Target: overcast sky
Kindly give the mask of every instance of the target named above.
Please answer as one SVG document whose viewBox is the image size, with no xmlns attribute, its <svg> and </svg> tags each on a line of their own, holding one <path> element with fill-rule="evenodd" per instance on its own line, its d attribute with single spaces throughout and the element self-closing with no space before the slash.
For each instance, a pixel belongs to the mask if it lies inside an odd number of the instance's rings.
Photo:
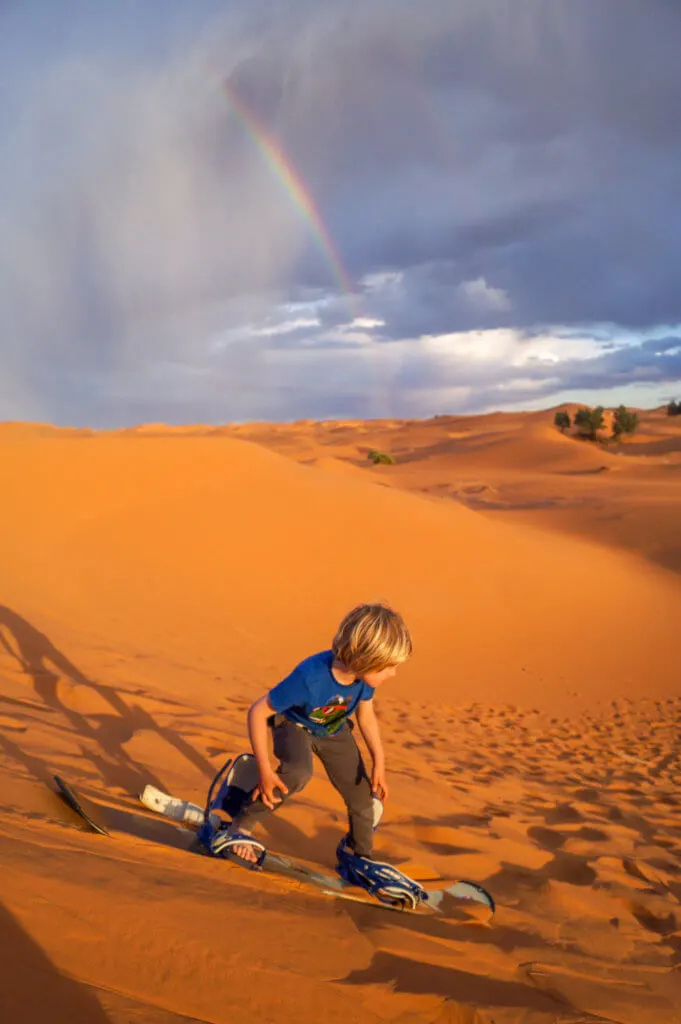
<svg viewBox="0 0 681 1024">
<path fill-rule="evenodd" d="M 0 12 L 0 417 L 99 427 L 163 421 L 169 423 L 405 416 L 550 406 L 566 399 L 653 405 L 681 395 L 681 8 L 680 0 L 193 0 L 121 0 L 106 5 L 87 0 L 4 0 Z"/>
</svg>

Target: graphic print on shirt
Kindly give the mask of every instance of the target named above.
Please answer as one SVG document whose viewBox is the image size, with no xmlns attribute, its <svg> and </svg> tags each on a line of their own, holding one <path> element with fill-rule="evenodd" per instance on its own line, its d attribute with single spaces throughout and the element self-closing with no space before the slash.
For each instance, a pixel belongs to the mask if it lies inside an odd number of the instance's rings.
<svg viewBox="0 0 681 1024">
<path fill-rule="evenodd" d="M 349 699 L 341 696 L 335 696 L 326 704 L 320 707 L 314 708 L 309 715 L 309 719 L 316 724 L 325 728 L 328 734 L 333 734 L 342 726 L 343 722 L 347 716 L 347 707 L 350 702 Z"/>
</svg>

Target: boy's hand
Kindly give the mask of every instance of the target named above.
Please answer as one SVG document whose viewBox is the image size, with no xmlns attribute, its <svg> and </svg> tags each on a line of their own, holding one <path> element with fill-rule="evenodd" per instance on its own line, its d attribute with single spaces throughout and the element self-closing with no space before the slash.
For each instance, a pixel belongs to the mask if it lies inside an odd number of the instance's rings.
<svg viewBox="0 0 681 1024">
<path fill-rule="evenodd" d="M 263 802 L 268 808 L 273 809 L 277 804 L 281 802 L 282 797 L 275 794 L 275 789 L 279 789 L 283 795 L 288 793 L 288 788 L 278 775 L 278 774 L 271 769 L 260 769 L 260 779 L 259 784 L 256 788 L 253 795 L 254 800 L 260 796 Z"/>
<path fill-rule="evenodd" d="M 376 794 L 384 803 L 388 796 L 388 787 L 386 782 L 385 769 L 383 765 L 374 765 L 371 780 L 372 792 Z"/>
</svg>

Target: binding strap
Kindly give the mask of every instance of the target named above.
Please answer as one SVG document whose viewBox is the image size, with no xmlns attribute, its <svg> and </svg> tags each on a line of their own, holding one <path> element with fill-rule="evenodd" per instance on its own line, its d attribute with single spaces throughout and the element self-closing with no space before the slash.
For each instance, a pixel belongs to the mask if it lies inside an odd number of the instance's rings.
<svg viewBox="0 0 681 1024">
<path fill-rule="evenodd" d="M 214 777 L 209 788 L 204 813 L 204 821 L 199 831 L 198 837 L 200 841 L 204 846 L 208 853 L 213 853 L 212 844 L 216 830 L 211 819 L 211 815 L 213 810 L 213 805 L 216 793 L 219 792 L 219 785 L 224 777 L 232 766 L 235 759 L 230 757 L 221 767 Z"/>
</svg>

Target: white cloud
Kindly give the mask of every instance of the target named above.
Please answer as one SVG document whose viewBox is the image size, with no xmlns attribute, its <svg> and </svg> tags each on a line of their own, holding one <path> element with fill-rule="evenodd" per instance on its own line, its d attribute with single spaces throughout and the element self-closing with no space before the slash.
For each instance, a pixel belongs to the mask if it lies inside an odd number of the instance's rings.
<svg viewBox="0 0 681 1024">
<path fill-rule="evenodd" d="M 440 356 L 467 360 L 472 363 L 483 362 L 520 367 L 534 363 L 543 363 L 550 366 L 571 360 L 586 360 L 595 358 L 602 354 L 602 346 L 595 338 L 586 336 L 565 338 L 558 335 L 548 334 L 528 337 L 522 330 L 510 328 L 449 333 L 438 335 L 426 335 L 420 338 L 425 350 Z M 626 342 L 621 341 L 614 346 L 623 348 Z"/>
<path fill-rule="evenodd" d="M 482 276 L 474 280 L 466 281 L 459 286 L 459 290 L 470 304 L 478 311 L 486 311 L 503 312 L 511 309 L 511 303 L 507 294 L 503 289 L 491 287 Z"/>
<path fill-rule="evenodd" d="M 560 378 L 556 377 L 550 378 L 538 378 L 540 379 L 517 377 L 513 377 L 494 386 L 494 390 L 502 392 L 506 391 L 511 392 L 524 391 L 538 391 L 545 392 L 546 388 L 556 387 L 560 385 Z"/>
<path fill-rule="evenodd" d="M 251 334 L 255 336 L 261 336 L 265 337 L 289 334 L 303 328 L 312 328 L 321 326 L 318 318 L 308 318 L 300 317 L 293 320 L 284 321 L 280 323 L 271 323 L 261 327 L 255 327 L 251 328 Z"/>
<path fill-rule="evenodd" d="M 515 351 L 521 336 L 519 331 L 511 329 L 492 329 L 450 333 L 438 335 L 425 335 L 421 339 L 424 350 L 441 357 L 449 357 L 456 360 L 465 359 L 474 362 L 500 362 L 509 360 Z"/>
<path fill-rule="evenodd" d="M 382 271 L 367 274 L 362 278 L 360 283 L 363 289 L 369 293 L 376 292 L 381 292 L 389 290 L 397 290 L 403 283 L 405 274 L 401 271 Z"/>
<path fill-rule="evenodd" d="M 369 330 L 375 328 L 387 326 L 385 320 L 369 317 L 355 317 L 351 323 L 347 325 L 347 328 L 352 329 L 362 329 Z"/>
<path fill-rule="evenodd" d="M 558 335 L 547 334 L 525 339 L 520 332 L 516 332 L 518 345 L 511 362 L 515 366 L 523 366 L 533 362 L 543 363 L 548 365 L 555 364 L 575 359 L 584 360 L 595 358 L 602 354 L 602 345 L 592 337 L 585 336 L 565 338 Z M 616 343 L 616 347 L 623 347 L 624 342 L 620 341 Z"/>
</svg>

